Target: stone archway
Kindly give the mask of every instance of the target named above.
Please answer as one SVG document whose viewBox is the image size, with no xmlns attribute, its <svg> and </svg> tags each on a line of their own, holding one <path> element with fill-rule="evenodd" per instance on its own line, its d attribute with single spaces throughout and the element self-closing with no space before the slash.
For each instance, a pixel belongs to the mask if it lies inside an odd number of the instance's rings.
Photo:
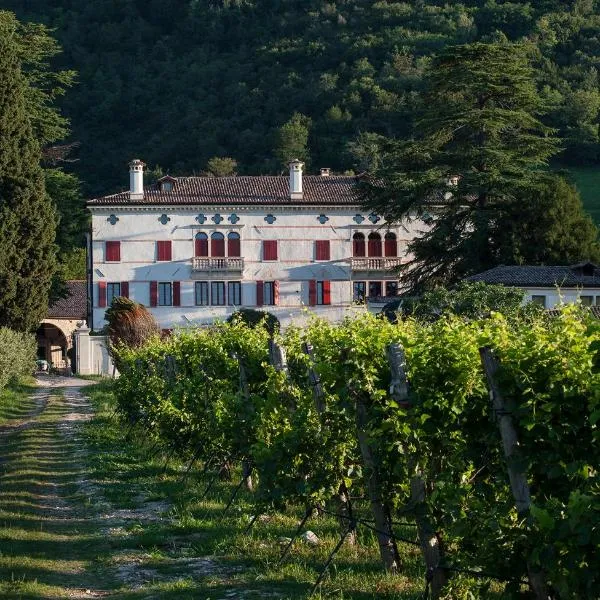
<svg viewBox="0 0 600 600">
<path fill-rule="evenodd" d="M 70 364 L 68 357 L 68 352 L 72 347 L 72 332 L 69 326 L 70 322 L 64 324 L 56 320 L 43 320 L 40 325 L 36 333 L 38 352 L 38 358 L 47 360 L 54 367 L 58 369 L 67 369 Z"/>
</svg>

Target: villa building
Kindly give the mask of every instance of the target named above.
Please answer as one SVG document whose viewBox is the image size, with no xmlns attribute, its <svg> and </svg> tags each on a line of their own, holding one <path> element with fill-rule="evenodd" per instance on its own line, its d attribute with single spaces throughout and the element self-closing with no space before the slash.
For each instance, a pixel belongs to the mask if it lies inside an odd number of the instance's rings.
<svg viewBox="0 0 600 600">
<path fill-rule="evenodd" d="M 90 328 L 99 329 L 105 324 L 104 314 L 114 296 L 126 296 L 149 307 L 163 328 L 203 324 L 224 318 L 243 306 L 270 311 L 284 324 L 302 319 L 308 310 L 332 320 L 339 320 L 351 311 L 362 310 L 367 299 L 381 303 L 398 294 L 399 280 L 394 270 L 404 260 L 407 244 L 425 225 L 420 220 L 390 227 L 380 215 L 364 210 L 356 198 L 356 177 L 333 175 L 326 168 L 317 176 L 305 176 L 301 161 L 291 162 L 289 176 L 164 177 L 152 186 L 143 188 L 143 163 L 137 159 L 130 163 L 130 190 L 90 200 L 87 205 L 93 216 L 88 256 L 88 294 L 91 301 Z"/>
</svg>

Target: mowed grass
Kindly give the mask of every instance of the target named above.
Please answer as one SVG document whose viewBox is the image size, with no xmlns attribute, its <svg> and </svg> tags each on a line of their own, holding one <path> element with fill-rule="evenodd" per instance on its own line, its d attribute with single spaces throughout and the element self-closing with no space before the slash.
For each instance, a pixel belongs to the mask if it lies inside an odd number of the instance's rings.
<svg viewBox="0 0 600 600">
<path fill-rule="evenodd" d="M 600 225 L 600 166 L 591 166 L 587 167 L 569 168 L 568 171 L 573 181 L 576 185 L 581 195 L 584 207 L 594 220 L 597 225 Z"/>
</svg>

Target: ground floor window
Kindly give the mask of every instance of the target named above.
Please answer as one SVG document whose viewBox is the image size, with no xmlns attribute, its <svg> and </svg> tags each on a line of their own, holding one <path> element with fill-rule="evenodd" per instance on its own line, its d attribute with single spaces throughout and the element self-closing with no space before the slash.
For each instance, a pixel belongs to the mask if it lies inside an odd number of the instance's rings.
<svg viewBox="0 0 600 600">
<path fill-rule="evenodd" d="M 170 306 L 173 304 L 172 291 L 172 282 L 158 282 L 158 306 Z"/>
<path fill-rule="evenodd" d="M 220 306 L 225 305 L 225 282 L 220 281 L 216 282 L 212 281 L 211 284 L 211 304 L 214 306 Z"/>
<path fill-rule="evenodd" d="M 263 287 L 263 305 L 275 305 L 275 282 L 271 281 L 265 281 Z"/>
<path fill-rule="evenodd" d="M 121 296 L 121 286 L 120 282 L 107 282 L 106 302 L 109 307 L 111 305 L 114 298 Z"/>
<path fill-rule="evenodd" d="M 360 303 L 364 303 L 366 298 L 366 282 L 362 281 L 353 281 L 353 302 Z"/>
<path fill-rule="evenodd" d="M 592 306 L 594 303 L 594 297 L 591 295 L 580 295 L 579 299 L 580 299 L 581 304 L 585 306 Z"/>
<path fill-rule="evenodd" d="M 222 281 L 197 281 L 195 284 L 195 304 L 198 306 L 225 306 L 223 305 L 237 306 L 241 305 L 242 301 L 241 292 L 241 281 L 235 281 L 226 282 Z"/>
<path fill-rule="evenodd" d="M 532 303 L 538 304 L 545 308 L 546 306 L 546 296 L 544 295 L 532 295 L 531 300 Z"/>
<path fill-rule="evenodd" d="M 378 281 L 371 281 L 369 282 L 368 283 L 368 289 L 369 291 L 368 296 L 371 297 L 380 297 L 383 295 L 382 292 L 382 282 Z"/>
<path fill-rule="evenodd" d="M 396 281 L 386 281 L 385 284 L 385 295 L 388 296 L 397 296 L 398 294 L 398 282 Z"/>
<path fill-rule="evenodd" d="M 228 298 L 228 304 L 231 306 L 237 306 L 241 305 L 241 282 L 228 282 L 227 290 Z"/>
<path fill-rule="evenodd" d="M 199 306 L 206 306 L 210 304 L 209 299 L 208 282 L 204 281 L 197 281 L 195 284 L 195 304 Z"/>
</svg>

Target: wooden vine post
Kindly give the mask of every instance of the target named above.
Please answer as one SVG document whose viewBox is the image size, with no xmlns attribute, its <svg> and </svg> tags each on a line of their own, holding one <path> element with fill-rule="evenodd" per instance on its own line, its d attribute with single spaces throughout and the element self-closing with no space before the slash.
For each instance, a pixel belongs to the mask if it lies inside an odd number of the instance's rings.
<svg viewBox="0 0 600 600">
<path fill-rule="evenodd" d="M 290 378 L 285 350 L 285 349 L 271 338 L 269 341 L 269 358 L 270 364 L 274 367 L 276 371 L 284 373 L 287 382 L 289 382 Z M 280 396 L 281 394 L 282 403 L 287 406 L 289 411 L 292 412 L 296 410 L 296 404 L 294 398 L 286 390 L 282 390 Z"/>
<path fill-rule="evenodd" d="M 238 354 L 233 356 L 237 360 L 239 368 L 239 390 L 246 404 L 250 403 L 250 394 L 246 368 Z M 247 490 L 251 492 L 253 491 L 252 469 L 253 469 L 251 462 L 247 457 L 244 457 L 241 464 L 243 481 Z"/>
<path fill-rule="evenodd" d="M 415 474 L 410 479 L 411 501 L 416 521 L 419 541 L 425 565 L 432 598 L 438 598 L 447 581 L 446 572 L 440 565 L 443 557 L 440 541 L 438 536 L 428 517 L 426 502 L 426 493 L 425 482 L 415 459 L 411 458 L 408 463 L 410 472 Z M 409 385 L 406 370 L 406 357 L 401 344 L 391 343 L 387 350 L 387 357 L 391 372 L 390 395 L 398 404 L 402 408 L 406 409 L 410 408 L 409 397 Z"/>
<path fill-rule="evenodd" d="M 356 543 L 356 532 L 354 524 L 354 518 L 349 493 L 347 487 L 342 480 L 335 498 L 338 512 L 340 516 L 340 526 L 345 535 L 347 542 L 352 545 Z M 303 343 L 303 350 L 309 359 L 308 379 L 313 391 L 314 404 L 322 422 L 326 406 L 325 403 L 325 397 L 320 378 L 314 367 L 313 348 L 309 343 Z"/>
<path fill-rule="evenodd" d="M 495 418 L 498 425 L 502 441 L 512 493 L 519 518 L 524 519 L 528 517 L 531 505 L 530 491 L 525 471 L 519 464 L 519 443 L 516 428 L 513 421 L 512 411 L 513 407 L 503 396 L 499 388 L 496 377 L 499 363 L 492 350 L 488 347 L 482 347 L 479 352 L 486 377 Z M 529 584 L 537 600 L 548 600 L 552 598 L 546 585 L 544 572 L 536 568 L 527 561 L 527 567 Z"/>
<path fill-rule="evenodd" d="M 368 433 L 369 417 L 366 399 L 363 393 L 349 387 L 349 391 L 355 402 L 355 416 L 358 442 L 361 454 L 367 491 L 375 524 L 375 528 L 381 557 L 384 567 L 388 572 L 395 573 L 399 570 L 400 566 L 399 554 L 393 536 L 392 527 L 389 508 L 383 498 L 383 487 L 380 477 L 380 471 L 375 452 L 370 442 Z"/>
</svg>

